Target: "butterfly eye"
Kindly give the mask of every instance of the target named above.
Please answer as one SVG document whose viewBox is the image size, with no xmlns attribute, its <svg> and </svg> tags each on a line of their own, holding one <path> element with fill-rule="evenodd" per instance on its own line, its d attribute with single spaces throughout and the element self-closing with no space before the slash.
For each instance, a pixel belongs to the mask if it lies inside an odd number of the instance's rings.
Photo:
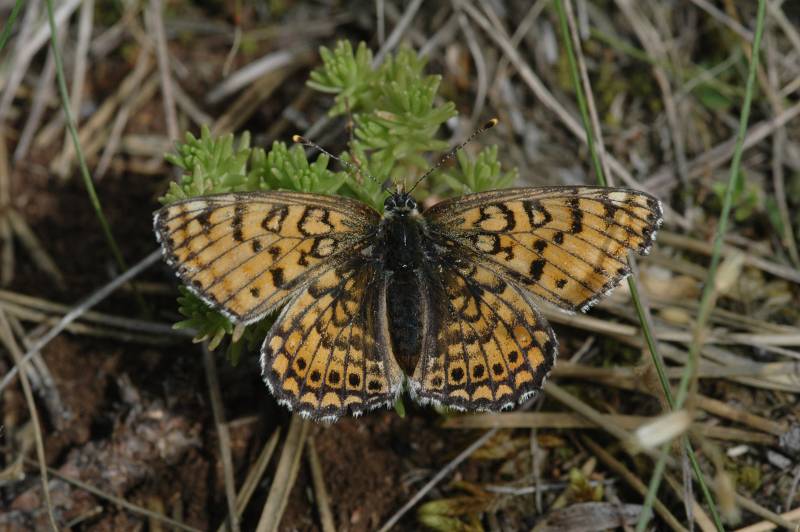
<svg viewBox="0 0 800 532">
<path fill-rule="evenodd" d="M 412 210 L 416 209 L 416 204 L 412 197 L 406 197 L 405 202 L 405 206 L 408 210 Z"/>
<path fill-rule="evenodd" d="M 396 207 L 395 203 L 394 198 L 393 196 L 390 196 L 385 199 L 384 204 L 384 210 L 390 210 L 395 208 Z"/>
</svg>

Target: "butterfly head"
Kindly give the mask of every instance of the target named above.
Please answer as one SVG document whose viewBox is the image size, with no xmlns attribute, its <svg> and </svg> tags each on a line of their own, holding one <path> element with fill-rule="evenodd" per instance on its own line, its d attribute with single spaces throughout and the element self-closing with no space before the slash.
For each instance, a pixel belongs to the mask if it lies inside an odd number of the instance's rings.
<svg viewBox="0 0 800 532">
<path fill-rule="evenodd" d="M 418 214 L 417 204 L 410 194 L 398 188 L 398 191 L 388 196 L 384 202 L 384 214 L 387 216 L 394 216 L 398 215 L 403 216 L 412 216 Z"/>
</svg>

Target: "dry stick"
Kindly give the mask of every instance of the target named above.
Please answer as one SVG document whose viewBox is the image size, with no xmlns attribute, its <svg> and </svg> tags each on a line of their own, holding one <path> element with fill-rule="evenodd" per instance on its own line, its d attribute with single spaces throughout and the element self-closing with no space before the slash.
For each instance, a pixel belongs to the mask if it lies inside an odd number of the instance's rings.
<svg viewBox="0 0 800 532">
<path fill-rule="evenodd" d="M 795 53 L 800 53 L 800 33 L 797 29 L 794 22 L 789 20 L 781 8 L 782 1 L 776 1 L 771 1 L 766 5 L 771 19 L 777 22 L 778 25 L 785 34 L 787 38 L 795 49 Z"/>
<path fill-rule="evenodd" d="M 218 435 L 226 496 L 230 529 L 234 532 L 239 532 L 239 521 L 236 509 L 236 499 L 234 474 L 230 443 L 230 434 L 226 423 L 218 376 L 213 353 L 208 348 L 208 344 L 204 342 L 202 347 L 203 359 L 211 403 L 213 416 Z"/>
<path fill-rule="evenodd" d="M 550 381 L 544 389 L 545 393 L 578 413 L 601 427 L 624 444 L 632 441 L 632 437 L 628 432 L 618 425 L 605 419 L 602 414 L 574 396 L 565 391 L 564 389 Z"/>
<path fill-rule="evenodd" d="M 195 333 L 173 328 L 172 324 L 148 321 L 107 314 L 95 311 L 86 311 L 82 317 L 86 321 L 128 330 L 160 335 L 171 335 L 181 337 L 192 337 Z M 40 311 L 48 315 L 57 314 L 63 315 L 70 310 L 69 306 L 39 298 L 6 290 L 0 290 L 0 303 L 13 311 L 25 309 Z"/>
<path fill-rule="evenodd" d="M 296 63 L 298 58 L 309 54 L 306 47 L 289 50 L 282 50 L 270 53 L 246 65 L 227 77 L 215 87 L 210 90 L 206 97 L 206 102 L 211 104 L 219 102 L 234 93 L 248 86 L 260 79 L 279 70 L 283 69 Z"/>
<path fill-rule="evenodd" d="M 788 530 L 793 531 L 798 531 L 798 522 L 793 523 L 780 515 L 775 513 L 760 505 L 754 501 L 739 494 L 740 493 L 735 493 L 736 503 L 744 509 L 756 515 Z"/>
<path fill-rule="evenodd" d="M 269 97 L 293 72 L 310 61 L 313 56 L 308 52 L 302 56 L 297 57 L 294 62 L 266 74 L 246 89 L 228 109 L 225 114 L 218 118 L 212 128 L 212 134 L 219 135 L 236 129 L 247 120 L 263 101 Z"/>
<path fill-rule="evenodd" d="M 276 532 L 279 528 L 280 521 L 287 504 L 290 493 L 296 479 L 306 437 L 311 423 L 297 415 L 293 415 L 290 424 L 274 478 L 257 526 L 256 532 Z"/>
<path fill-rule="evenodd" d="M 668 75 L 661 64 L 668 64 L 668 55 L 660 39 L 658 32 L 648 19 L 637 11 L 635 4 L 632 0 L 616 0 L 616 3 L 626 17 L 646 52 L 653 60 L 652 71 L 661 92 L 664 104 L 664 109 L 671 136 L 678 176 L 683 188 L 683 198 L 687 203 L 691 201 L 688 186 L 688 179 L 687 162 L 684 144 L 682 124 L 679 118 Z"/>
<path fill-rule="evenodd" d="M 161 250 L 157 249 L 123 273 L 105 285 L 78 304 L 69 312 L 63 316 L 53 328 L 33 343 L 23 357 L 23 364 L 27 362 L 46 345 L 69 325 L 91 308 L 99 303 L 124 284 L 158 261 L 161 256 Z M 18 374 L 18 370 L 16 366 L 5 375 L 0 383 L 0 394 Z"/>
<path fill-rule="evenodd" d="M 151 0 L 149 9 L 145 11 L 155 40 L 162 94 L 168 134 L 171 140 L 177 140 L 180 134 L 178 126 L 168 53 L 163 22 L 163 5 L 162 0 Z"/>
<path fill-rule="evenodd" d="M 768 532 L 778 527 L 770 521 L 762 521 L 745 527 L 737 529 L 733 532 Z M 796 508 L 788 512 L 781 514 L 780 517 L 791 521 L 800 522 L 800 508 Z M 797 530 L 798 523 L 794 523 L 792 530 Z"/>
<path fill-rule="evenodd" d="M 773 275 L 795 283 L 800 284 L 800 270 L 784 265 L 773 262 L 746 252 L 744 255 L 744 265 L 758 269 Z M 658 235 L 659 242 L 664 245 L 669 246 L 676 247 L 696 253 L 708 256 L 712 253 L 707 242 L 684 235 L 673 233 L 669 231 L 660 231 Z M 722 251 L 722 256 L 727 257 L 735 253 L 742 253 L 742 250 L 730 245 L 723 244 Z M 799 115 L 800 113 L 800 104 L 796 106 Z"/>
<path fill-rule="evenodd" d="M 795 267 L 800 268 L 800 254 L 796 245 L 792 221 L 787 201 L 784 179 L 783 164 L 783 158 L 787 140 L 786 127 L 781 127 L 776 130 L 773 141 L 771 168 L 773 176 L 773 187 L 779 215 L 783 226 L 782 240 Z M 767 94 L 774 114 L 779 115 L 783 110 L 783 100 L 775 94 L 779 91 L 778 69 L 776 64 L 776 45 L 770 32 L 766 36 L 766 62 L 768 70 L 767 75 L 771 89 Z"/>
<path fill-rule="evenodd" d="M 49 101 L 54 94 L 53 87 L 55 76 L 55 68 L 54 53 L 52 47 L 48 51 L 45 64 L 39 76 L 31 107 L 26 121 L 14 152 L 13 159 L 15 163 L 25 158 L 34 136 L 40 125 L 45 110 Z M 64 36 L 63 31 L 59 36 L 59 40 L 63 42 Z"/>
<path fill-rule="evenodd" d="M 713 5 L 707 0 L 690 0 L 701 9 L 705 11 L 711 16 L 720 22 L 749 43 L 752 43 L 754 36 L 753 32 L 741 25 L 741 24 Z"/>
<path fill-rule="evenodd" d="M 260 481 L 270 461 L 272 455 L 277 445 L 281 431 L 278 427 L 263 447 L 261 452 L 249 471 L 243 484 L 237 495 L 236 506 L 236 510 L 237 516 L 241 517 Z M 218 527 L 217 532 L 223 532 L 224 528 L 224 523 Z"/>
<path fill-rule="evenodd" d="M 33 26 L 39 15 L 38 11 L 41 7 L 41 2 L 28 2 L 16 40 L 15 52 L 11 58 L 11 63 L 4 77 L 4 89 L 0 98 L 0 130 L 4 125 L 18 88 L 21 84 L 34 53 L 27 53 L 33 30 Z"/>
<path fill-rule="evenodd" d="M 86 0 L 82 3 L 79 20 L 78 42 L 75 52 L 75 60 L 72 75 L 72 81 L 70 89 L 70 100 L 69 105 L 77 127 L 80 121 L 80 111 L 87 65 L 87 59 L 93 24 L 94 0 Z M 56 173 L 63 179 L 69 176 L 69 165 L 63 157 L 64 162 Z M 69 149 L 70 143 L 69 131 L 65 128 L 62 144 L 62 153 Z"/>
<path fill-rule="evenodd" d="M 489 430 L 447 464 L 404 505 L 384 523 L 378 532 L 387 532 L 392 529 L 400 519 L 420 501 L 424 496 L 457 467 L 477 450 L 485 444 L 497 433 L 499 429 L 495 428 Z"/>
<path fill-rule="evenodd" d="M 522 412 L 509 412 L 507 413 L 484 413 L 461 416 L 448 419 L 443 425 L 444 428 L 457 429 L 481 429 L 494 428 L 515 429 L 519 428 L 534 429 L 540 428 L 559 429 L 587 429 L 604 428 L 610 424 L 616 425 L 624 430 L 634 430 L 660 418 L 658 417 L 623 415 L 599 414 L 597 420 L 588 420 L 576 414 L 559 412 L 544 412 L 540 413 Z M 695 423 L 689 427 L 692 432 L 708 438 L 738 442 L 744 442 L 765 445 L 776 445 L 778 440 L 774 435 L 734 428 L 717 426 L 712 424 Z"/>
<path fill-rule="evenodd" d="M 21 383 L 33 426 L 37 458 L 45 503 L 51 527 L 55 532 L 59 531 L 53 512 L 53 507 L 49 489 L 49 484 L 43 440 L 39 418 L 33 395 L 26 371 L 21 351 L 14 338 L 11 328 L 4 312 L 0 308 L 0 335 L 15 362 L 15 366 L 21 371 Z"/>
<path fill-rule="evenodd" d="M 420 30 L 413 26 L 409 26 L 405 32 L 404 39 L 412 44 L 417 51 L 427 42 L 427 34 L 423 34 Z M 391 2 L 386 5 L 387 19 L 393 23 L 398 23 L 402 15 L 399 8 Z M 448 5 L 443 2 L 439 2 L 440 6 L 438 10 L 428 15 L 431 21 L 437 21 L 442 20 L 440 13 L 443 18 L 444 13 L 451 11 Z M 455 22 L 453 13 L 447 20 Z"/>
<path fill-rule="evenodd" d="M 632 472 L 628 468 L 602 447 L 587 436 L 583 435 L 579 438 L 585 446 L 612 471 L 618 475 L 636 491 L 643 497 L 647 494 L 647 486 Z M 673 530 L 684 531 L 686 530 L 659 499 L 654 500 L 653 507 L 658 514 Z"/>
<path fill-rule="evenodd" d="M 323 532 L 335 532 L 336 530 L 332 512 L 330 506 L 330 502 L 325 485 L 324 477 L 318 454 L 316 450 L 313 437 L 309 437 L 307 441 L 307 451 L 315 497 L 319 514 L 320 522 Z"/>
<path fill-rule="evenodd" d="M 395 27 L 387 38 L 384 44 L 376 54 L 373 59 L 372 64 L 373 67 L 379 66 L 383 61 L 388 53 L 395 48 L 413 19 L 416 13 L 422 5 L 422 0 L 413 0 L 408 6 Z"/>
<path fill-rule="evenodd" d="M 173 88 L 175 92 L 176 103 L 181 109 L 196 125 L 200 126 L 213 123 L 214 119 L 199 107 L 190 96 L 185 92 L 180 84 L 177 80 L 173 79 Z"/>
<path fill-rule="evenodd" d="M 58 289 L 62 290 L 66 289 L 66 283 L 63 274 L 58 267 L 56 263 L 50 256 L 23 217 L 14 209 L 9 209 L 6 214 L 11 228 L 25 248 L 33 261 L 38 267 L 43 272 L 51 278 Z"/>
<path fill-rule="evenodd" d="M 187 329 L 181 330 L 175 330 L 166 325 L 156 324 L 148 324 L 148 322 L 140 322 L 133 328 L 121 331 L 112 327 L 104 327 L 81 323 L 72 323 L 65 329 L 74 334 L 79 334 L 117 339 L 124 342 L 138 342 L 150 345 L 163 345 L 171 343 L 165 336 L 175 338 L 192 338 L 196 335 L 196 331 Z M 1 302 L 0 306 L 10 314 L 24 321 L 29 321 L 49 326 L 57 321 L 58 317 L 51 314 L 11 303 Z"/>
<path fill-rule="evenodd" d="M 466 38 L 468 48 L 473 59 L 476 71 L 477 81 L 477 88 L 473 104 L 473 108 L 470 120 L 472 124 L 477 123 L 483 110 L 488 90 L 488 72 L 485 58 L 478 42 L 474 31 L 469 23 L 465 14 L 460 10 L 458 10 L 457 19 L 463 33 Z"/>
<path fill-rule="evenodd" d="M 8 155 L 4 129 L 1 121 L 0 123 L 0 242 L 2 242 L 2 256 L 0 256 L 0 286 L 4 286 L 10 284 L 13 279 L 14 271 L 14 251 L 13 232 L 8 217 L 3 215 L 3 210 L 11 210 L 10 199 L 10 167 L 8 163 Z"/>
<path fill-rule="evenodd" d="M 691 494 L 689 494 L 689 508 L 686 513 L 696 522 L 703 532 L 716 532 L 717 528 L 711 519 L 707 514 L 703 508 Z M 664 476 L 677 499 L 683 499 L 686 503 L 687 491 L 683 486 L 691 486 L 689 472 L 683 485 L 668 472 Z"/>
<path fill-rule="evenodd" d="M 143 59 L 144 63 L 140 69 L 137 61 L 137 68 L 127 75 L 119 85 L 119 89 L 111 96 L 105 99 L 100 106 L 81 128 L 78 134 L 79 142 L 84 149 L 85 157 L 91 157 L 95 149 L 90 149 L 86 146 L 97 137 L 101 139 L 99 143 L 104 145 L 107 137 L 103 132 L 104 126 L 110 121 L 120 105 L 132 98 L 137 98 L 143 91 L 140 87 L 143 81 L 151 72 L 153 65 L 149 52 Z M 50 166 L 51 170 L 62 164 L 60 159 L 65 156 L 71 163 L 74 156 L 74 149 L 55 158 Z M 49 139 L 50 132 L 45 128 L 36 136 L 35 145 L 45 144 Z M 94 140 L 96 145 L 99 141 Z"/>
<path fill-rule="evenodd" d="M 383 45 L 385 41 L 385 4 L 384 0 L 376 0 L 376 18 L 377 34 L 378 44 Z"/>
<path fill-rule="evenodd" d="M 706 151 L 688 163 L 688 176 L 690 180 L 698 178 L 727 163 L 732 157 L 736 141 L 736 133 L 731 138 Z M 746 150 L 773 134 L 776 130 L 800 115 L 800 103 L 796 103 L 777 116 L 754 124 L 749 127 L 742 149 Z M 669 165 L 653 173 L 642 185 L 647 189 L 667 193 L 672 190 L 675 181 L 672 176 L 673 171 Z"/>
<path fill-rule="evenodd" d="M 95 170 L 95 177 L 98 181 L 104 176 L 119 145 L 119 141 L 128 119 L 137 99 L 125 99 L 121 103 L 105 145 L 103 152 Z M 141 47 L 132 78 L 133 91 L 137 92 L 146 74 L 150 67 L 150 49 Z"/>
<path fill-rule="evenodd" d="M 78 479 L 65 475 L 54 469 L 48 467 L 47 470 L 49 474 L 107 501 L 132 512 L 161 522 L 168 525 L 190 532 L 201 532 L 199 529 L 192 527 L 166 516 L 131 503 L 126 500 L 107 493 L 97 488 Z M 32 460 L 26 459 L 24 460 L 29 463 L 34 463 Z"/>
<path fill-rule="evenodd" d="M 606 152 L 602 128 L 599 119 L 592 89 L 582 49 L 580 37 L 575 19 L 571 0 L 564 0 L 564 6 L 574 50 L 576 55 L 577 63 L 583 89 L 585 95 L 595 141 L 595 145 L 602 169 L 604 175 L 608 181 L 608 186 L 613 186 L 612 175 L 609 167 L 607 150 Z"/>
</svg>

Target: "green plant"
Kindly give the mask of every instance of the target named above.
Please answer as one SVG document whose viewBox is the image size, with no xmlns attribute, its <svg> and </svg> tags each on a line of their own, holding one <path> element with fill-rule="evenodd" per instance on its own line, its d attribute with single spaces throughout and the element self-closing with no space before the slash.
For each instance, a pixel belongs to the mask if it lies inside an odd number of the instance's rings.
<svg viewBox="0 0 800 532">
<path fill-rule="evenodd" d="M 447 149 L 449 144 L 436 138 L 440 125 L 457 114 L 453 102 L 437 100 L 440 76 L 424 74 L 425 61 L 409 49 L 402 49 L 378 67 L 372 67 L 372 52 L 362 43 L 354 50 L 348 41 L 340 41 L 333 50 L 321 48 L 322 65 L 311 73 L 308 85 L 318 91 L 335 95 L 329 114 L 333 116 L 351 115 L 355 126 L 353 139 L 339 158 L 357 167 L 355 171 L 334 171 L 329 169 L 330 156 L 322 154 L 309 163 L 303 146 L 275 142 L 269 151 L 250 145 L 250 137 L 246 132 L 237 138 L 230 134 L 216 138 L 204 127 L 199 138 L 189 134 L 166 159 L 182 170 L 181 180 L 172 184 L 160 201 L 166 204 L 188 197 L 227 192 L 283 189 L 354 197 L 380 210 L 387 192 L 383 185 L 388 181 L 410 181 L 429 166 L 428 158 Z M 497 159 L 497 146 L 487 146 L 473 160 L 462 150 L 458 155 L 458 164 L 435 174 L 421 185 L 418 196 L 433 191 L 442 196 L 508 186 L 517 178 L 517 170 L 503 171 Z M 230 335 L 229 354 L 234 361 L 243 347 L 263 339 L 272 317 L 238 331 L 222 314 L 211 309 L 183 287 L 179 299 L 179 311 L 186 318 L 175 326 L 198 330 L 196 340 L 208 340 L 213 350 Z"/>
</svg>

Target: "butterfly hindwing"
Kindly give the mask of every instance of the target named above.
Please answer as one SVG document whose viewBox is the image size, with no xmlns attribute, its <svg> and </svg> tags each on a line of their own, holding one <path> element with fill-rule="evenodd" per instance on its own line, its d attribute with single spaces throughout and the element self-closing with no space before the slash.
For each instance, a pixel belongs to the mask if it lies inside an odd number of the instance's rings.
<svg viewBox="0 0 800 532">
<path fill-rule="evenodd" d="M 274 324 L 263 345 L 261 360 L 264 379 L 278 400 L 300 414 L 321 420 L 334 420 L 348 411 L 356 415 L 376 407 L 391 405 L 399 393 L 403 379 L 401 370 L 391 354 L 386 332 L 385 283 L 380 273 L 357 257 L 348 263 L 327 271 L 292 298 Z"/>
<path fill-rule="evenodd" d="M 553 366 L 557 349 L 555 335 L 545 319 L 531 303 L 527 294 L 513 283 L 504 280 L 489 269 L 477 263 L 464 261 L 455 256 L 442 256 L 442 261 L 450 266 L 431 276 L 430 287 L 433 303 L 427 321 L 434 326 L 410 383 L 412 393 L 422 400 L 443 404 L 459 409 L 476 410 L 497 410 L 515 405 L 539 390 Z"/>
<path fill-rule="evenodd" d="M 179 201 L 164 207 L 155 214 L 154 227 L 168 262 L 177 268 L 178 276 L 194 293 L 235 322 L 252 323 L 276 308 L 298 289 L 323 270 L 340 262 L 354 251 L 379 221 L 379 214 L 360 202 L 341 197 L 273 191 L 214 195 Z"/>
<path fill-rule="evenodd" d="M 662 219 L 660 202 L 648 194 L 632 190 L 597 187 L 544 187 L 501 190 L 470 195 L 437 204 L 425 213 L 432 234 L 446 245 L 459 249 L 506 277 L 514 280 L 544 300 L 568 310 L 585 309 L 601 295 L 616 286 L 630 272 L 625 255 L 630 251 L 646 254 Z"/>
</svg>

